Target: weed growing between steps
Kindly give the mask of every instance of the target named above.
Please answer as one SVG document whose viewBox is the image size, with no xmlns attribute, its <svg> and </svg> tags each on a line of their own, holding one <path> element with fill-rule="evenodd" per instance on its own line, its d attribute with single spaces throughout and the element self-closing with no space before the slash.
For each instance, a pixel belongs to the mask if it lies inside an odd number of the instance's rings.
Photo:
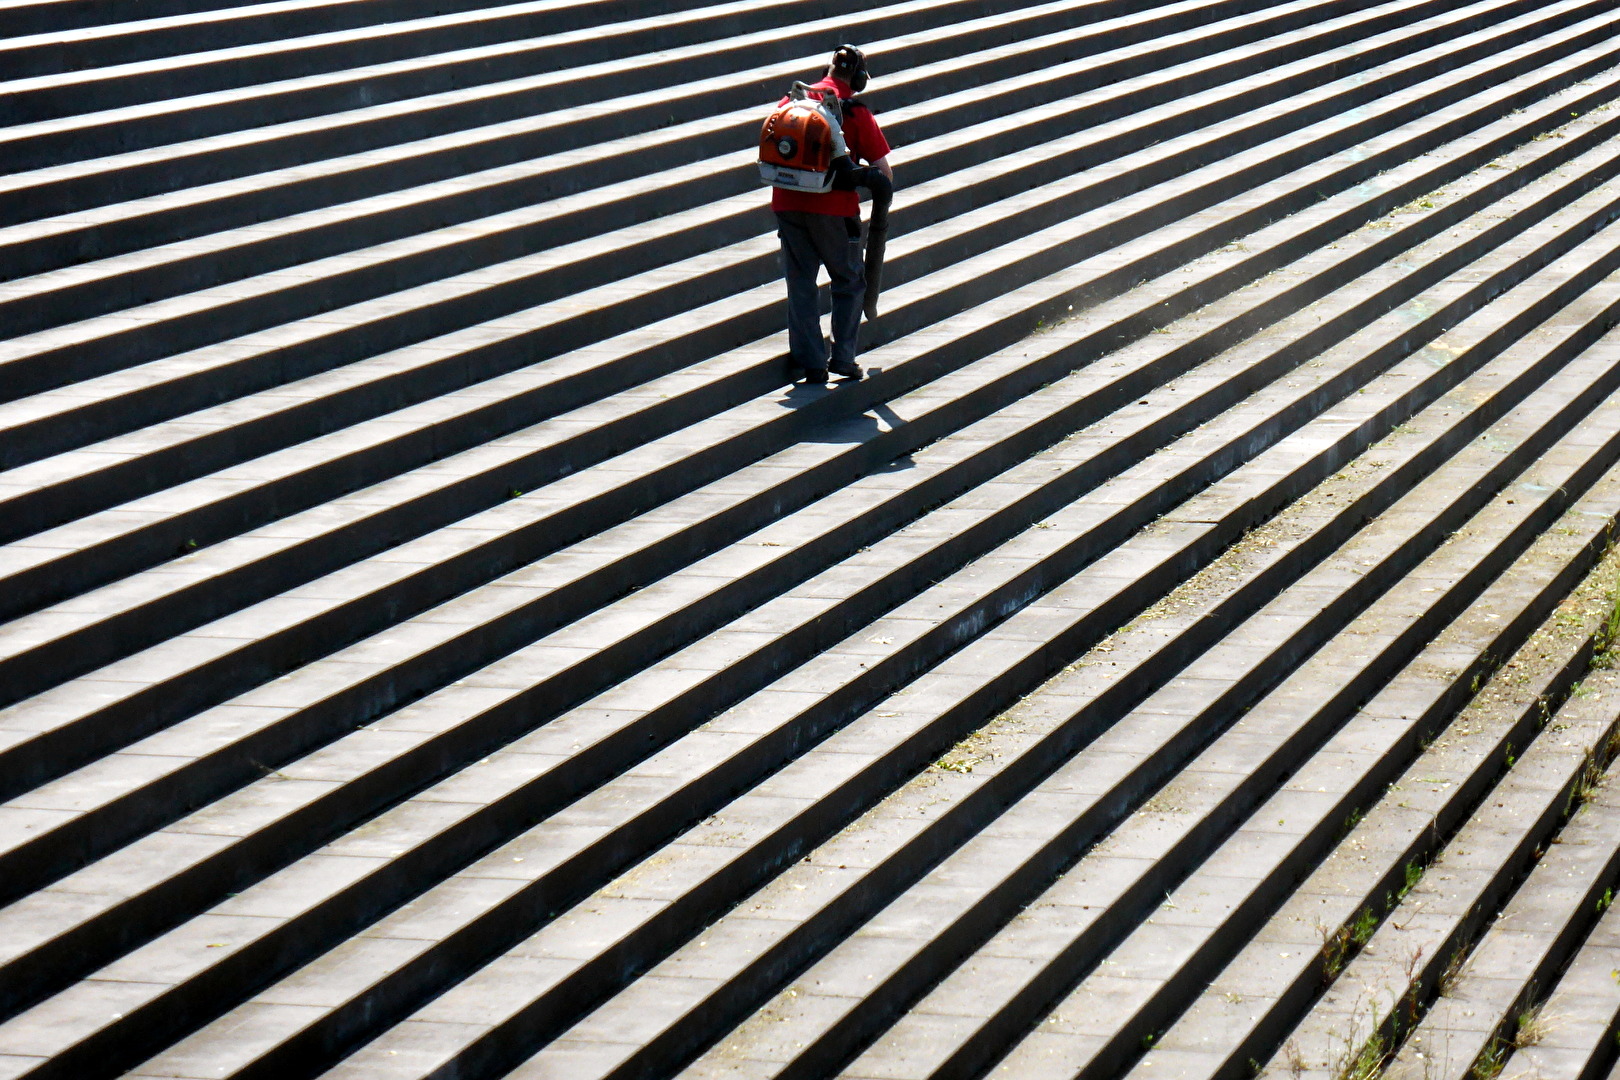
<svg viewBox="0 0 1620 1080">
<path fill-rule="evenodd" d="M 1476 1060 L 1469 1073 L 1471 1080 L 1493 1080 L 1501 1071 L 1506 1061 L 1506 1048 L 1499 1042 L 1493 1042 Z"/>
<path fill-rule="evenodd" d="M 1609 610 L 1597 633 L 1592 664 L 1594 669 L 1601 668 L 1606 669 L 1615 666 L 1617 644 L 1620 644 L 1620 579 L 1617 579 L 1611 590 L 1612 598 Z"/>
<path fill-rule="evenodd" d="M 1386 893 L 1381 911 L 1376 911 L 1371 907 L 1364 907 L 1353 922 L 1334 928 L 1318 926 L 1322 938 L 1321 963 L 1324 987 L 1330 984 L 1343 970 L 1346 963 L 1364 948 L 1384 918 L 1399 905 L 1421 880 L 1428 866 L 1422 859 L 1415 859 L 1403 866 L 1401 887 L 1393 893 Z M 1346 825 L 1345 840 L 1354 832 L 1362 817 L 1359 810 Z"/>
<path fill-rule="evenodd" d="M 1515 1049 L 1522 1049 L 1539 1044 L 1546 1035 L 1550 1018 L 1544 1014 L 1545 1008 L 1544 1003 L 1528 1007 L 1520 1012 L 1516 1021 L 1513 1043 Z"/>
<path fill-rule="evenodd" d="M 1492 1040 L 1480 1053 L 1469 1070 L 1470 1080 L 1494 1080 L 1503 1071 L 1511 1052 L 1538 1044 L 1546 1033 L 1542 1015 L 1542 1004 L 1528 1006 L 1519 1012 L 1511 1036 L 1500 1036 Z"/>
<path fill-rule="evenodd" d="M 1585 696 L 1584 680 L 1598 673 L 1612 682 L 1620 624 L 1620 548 L 1611 545 L 1601 560 L 1514 655 L 1496 669 L 1402 778 L 1422 783 L 1427 772 L 1423 765 L 1464 741 L 1499 738 L 1515 716 L 1533 715 L 1537 729 L 1546 728 L 1566 698 Z M 1426 988 L 1421 954 L 1409 957 L 1401 986 L 1382 986 L 1362 993 L 1349 1009 L 1351 1017 L 1371 1012 L 1370 1035 L 1362 1039 L 1345 1032 L 1331 1069 L 1337 1080 L 1370 1080 L 1381 1073 L 1425 1015 L 1435 998 L 1453 996 L 1472 949 L 1491 922 L 1486 918 L 1467 940 L 1457 944 Z M 1385 895 L 1381 910 L 1364 906 L 1350 923 L 1321 928 L 1323 987 L 1329 988 L 1385 921 L 1397 912 L 1430 867 L 1443 863 L 1438 854 L 1470 817 L 1462 814 L 1455 830 L 1444 836 L 1431 832 L 1421 856 L 1405 865 L 1399 890 Z M 1477 1057 L 1470 1070 L 1471 1080 L 1494 1080 L 1513 1050 L 1536 1043 L 1546 1028 L 1533 986 L 1516 1013 L 1512 1030 L 1497 1034 Z M 1596 794 L 1605 769 L 1620 750 L 1620 725 L 1614 725 L 1588 752 L 1586 764 L 1568 793 L 1557 829 Z M 1495 777 L 1481 791 L 1487 797 L 1516 760 L 1512 742 L 1506 742 L 1496 753 Z M 1282 1061 L 1293 1071 L 1302 1071 L 1306 1063 L 1292 1040 L 1282 1048 Z M 1577 676 L 1560 695 L 1556 669 L 1567 667 L 1573 654 Z M 1397 782 L 1382 797 L 1403 807 Z M 1542 846 L 1518 877 L 1521 882 L 1546 848 Z M 1377 1000 L 1394 1000 L 1396 1005 L 1385 1014 L 1378 1009 Z M 1555 691 L 1535 696 L 1535 688 L 1551 681 Z M 1345 843 L 1357 847 L 1356 827 L 1351 827 Z"/>
</svg>

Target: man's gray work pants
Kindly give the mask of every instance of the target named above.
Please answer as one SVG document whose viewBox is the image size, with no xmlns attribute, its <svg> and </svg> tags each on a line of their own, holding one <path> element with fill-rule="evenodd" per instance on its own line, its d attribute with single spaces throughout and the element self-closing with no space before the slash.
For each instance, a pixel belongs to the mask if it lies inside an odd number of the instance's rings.
<svg viewBox="0 0 1620 1080">
<path fill-rule="evenodd" d="M 853 363 L 857 350 L 857 338 L 865 290 L 859 219 L 792 211 L 777 211 L 778 233 L 781 243 L 783 270 L 787 285 L 789 346 L 794 365 L 806 369 L 826 369 L 828 362 L 826 343 L 820 329 L 820 314 L 817 299 L 817 274 L 820 266 L 826 266 L 831 277 L 833 360 L 841 364 Z"/>
</svg>

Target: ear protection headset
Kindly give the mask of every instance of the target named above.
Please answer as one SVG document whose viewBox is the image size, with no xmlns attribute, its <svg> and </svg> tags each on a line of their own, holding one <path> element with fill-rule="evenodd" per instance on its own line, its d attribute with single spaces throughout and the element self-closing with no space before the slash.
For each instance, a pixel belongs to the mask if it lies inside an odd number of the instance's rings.
<svg viewBox="0 0 1620 1080">
<path fill-rule="evenodd" d="M 861 50 L 851 44 L 844 44 L 839 46 L 833 55 L 829 68 L 833 76 L 848 84 L 853 92 L 858 94 L 864 90 L 869 80 L 869 75 L 866 58 Z"/>
</svg>

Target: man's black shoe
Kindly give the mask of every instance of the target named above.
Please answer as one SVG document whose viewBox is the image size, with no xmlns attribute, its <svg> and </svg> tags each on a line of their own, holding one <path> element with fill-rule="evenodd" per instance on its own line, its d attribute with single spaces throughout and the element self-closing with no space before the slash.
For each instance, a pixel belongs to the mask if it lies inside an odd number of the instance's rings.
<svg viewBox="0 0 1620 1080">
<path fill-rule="evenodd" d="M 829 364 L 828 369 L 831 373 L 850 380 L 859 381 L 864 377 L 864 370 L 853 361 L 842 362 L 834 361 Z"/>
<path fill-rule="evenodd" d="M 828 382 L 828 373 L 827 369 L 821 368 L 812 368 L 808 369 L 801 369 L 803 372 L 803 382 L 807 385 L 820 385 Z"/>
</svg>

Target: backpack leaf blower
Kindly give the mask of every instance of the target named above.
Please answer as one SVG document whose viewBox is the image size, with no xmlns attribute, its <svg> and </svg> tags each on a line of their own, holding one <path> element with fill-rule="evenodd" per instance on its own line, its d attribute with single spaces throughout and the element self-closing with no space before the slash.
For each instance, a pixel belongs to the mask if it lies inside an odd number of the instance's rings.
<svg viewBox="0 0 1620 1080">
<path fill-rule="evenodd" d="M 842 132 L 841 112 L 835 97 L 831 102 L 802 82 L 794 82 L 786 101 L 768 116 L 761 131 L 759 161 L 760 176 L 767 184 L 791 190 L 814 193 L 824 193 L 834 190 L 835 177 L 854 168 Z"/>
</svg>

